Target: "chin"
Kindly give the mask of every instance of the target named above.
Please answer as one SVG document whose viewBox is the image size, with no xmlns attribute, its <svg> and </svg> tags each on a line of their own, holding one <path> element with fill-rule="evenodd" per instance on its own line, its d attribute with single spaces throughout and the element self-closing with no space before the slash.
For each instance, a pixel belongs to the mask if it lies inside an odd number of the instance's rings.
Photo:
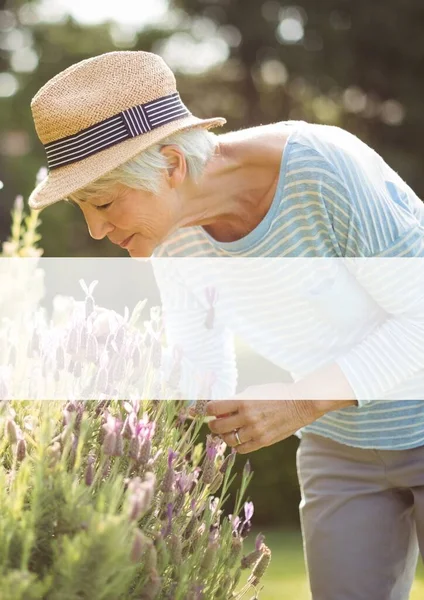
<svg viewBox="0 0 424 600">
<path fill-rule="evenodd" d="M 151 256 L 151 254 L 147 256 L 143 253 L 134 249 L 128 248 L 127 250 L 130 257 L 134 259 L 142 261 L 144 260 L 148 260 Z"/>
</svg>

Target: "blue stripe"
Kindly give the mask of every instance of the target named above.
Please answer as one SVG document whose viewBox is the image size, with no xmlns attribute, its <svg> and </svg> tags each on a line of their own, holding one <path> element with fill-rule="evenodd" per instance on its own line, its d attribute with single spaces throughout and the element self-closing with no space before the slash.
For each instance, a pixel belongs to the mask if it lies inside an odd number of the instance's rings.
<svg viewBox="0 0 424 600">
<path fill-rule="evenodd" d="M 176 233 L 155 252 L 154 256 L 281 257 L 424 257 L 424 204 L 398 175 L 371 149 L 352 135 L 334 127 L 293 123 L 293 131 L 284 150 L 276 193 L 269 212 L 256 229 L 241 240 L 231 243 L 217 243 L 200 227 L 187 228 Z M 360 343 L 337 360 L 357 395 L 361 406 L 332 412 L 304 429 L 352 446 L 385 449 L 406 449 L 424 444 L 424 353 L 421 341 L 424 337 L 424 298 L 419 302 L 409 324 L 400 318 L 403 305 L 403 281 L 395 280 L 389 283 L 382 308 L 392 313 L 392 319 L 383 323 L 378 332 L 366 339 L 366 346 Z M 253 349 L 280 364 L 282 342 L 271 358 L 265 333 L 256 330 L 253 317 L 244 330 L 235 333 L 258 341 Z M 235 381 L 235 376 L 227 366 L 232 363 L 231 351 L 223 352 L 217 341 L 216 347 L 209 350 L 211 358 L 226 373 L 227 381 Z M 300 369 L 315 359 L 305 348 L 299 348 L 288 338 L 283 345 L 289 348 Z M 369 397 L 383 386 L 392 386 L 385 397 L 392 397 L 390 390 L 399 390 L 415 400 L 394 399 L 369 401 Z M 178 332 L 180 344 L 195 343 L 195 331 L 185 332 L 182 323 Z M 381 349 L 397 339 L 397 344 L 391 349 L 390 364 L 386 364 Z M 373 291 L 373 281 L 363 281 L 370 295 Z M 417 281 L 416 293 L 423 293 Z"/>
</svg>

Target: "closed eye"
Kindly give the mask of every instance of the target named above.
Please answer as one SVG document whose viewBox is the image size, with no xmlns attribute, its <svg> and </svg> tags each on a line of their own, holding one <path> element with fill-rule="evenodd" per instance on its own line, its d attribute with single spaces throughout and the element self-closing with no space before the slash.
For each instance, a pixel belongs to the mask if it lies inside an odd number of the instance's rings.
<svg viewBox="0 0 424 600">
<path fill-rule="evenodd" d="M 110 205 L 111 207 L 112 202 L 110 202 L 108 203 L 103 205 L 97 206 L 95 207 L 99 210 L 104 210 L 108 208 Z"/>
</svg>

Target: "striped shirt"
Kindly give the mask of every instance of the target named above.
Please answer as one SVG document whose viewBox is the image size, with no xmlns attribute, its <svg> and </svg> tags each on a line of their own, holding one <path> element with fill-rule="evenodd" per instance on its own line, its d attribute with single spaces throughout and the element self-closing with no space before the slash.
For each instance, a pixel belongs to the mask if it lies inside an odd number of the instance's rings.
<svg viewBox="0 0 424 600">
<path fill-rule="evenodd" d="M 160 288 L 168 341 L 183 348 L 187 394 L 192 392 L 193 362 L 200 378 L 203 370 L 218 374 L 211 397 L 229 397 L 236 392 L 237 372 L 233 333 L 238 334 L 258 353 L 290 373 L 295 381 L 331 362 L 337 362 L 355 393 L 359 405 L 331 412 L 303 429 L 355 447 L 387 449 L 406 449 L 424 445 L 424 279 L 417 265 L 424 256 L 424 204 L 380 156 L 353 135 L 336 127 L 290 122 L 291 131 L 283 153 L 275 196 L 265 217 L 248 235 L 234 242 L 218 242 L 200 226 L 180 229 L 155 250 L 154 257 L 181 257 L 197 259 L 192 261 L 177 261 L 171 270 L 168 261 L 152 261 Z M 205 332 L 208 303 L 204 293 L 208 282 L 202 279 L 201 259 L 238 257 L 238 282 L 243 281 L 243 268 L 248 261 L 244 288 L 236 291 L 230 275 L 217 283 L 219 298 L 215 305 L 216 325 Z M 323 293 L 305 298 L 305 290 L 298 285 L 306 261 L 322 258 L 331 259 L 332 283 Z M 373 260 L 363 272 L 358 267 L 353 279 L 344 262 L 369 259 L 409 258 L 383 282 L 378 260 Z M 267 259 L 272 257 L 298 259 L 295 269 L 282 270 L 271 288 L 265 284 L 269 261 L 258 261 L 252 272 L 252 261 L 243 259 Z M 337 318 L 342 314 L 344 326 L 352 318 L 350 331 L 341 333 Z M 258 311 L 257 306 L 266 306 L 266 311 Z"/>
</svg>

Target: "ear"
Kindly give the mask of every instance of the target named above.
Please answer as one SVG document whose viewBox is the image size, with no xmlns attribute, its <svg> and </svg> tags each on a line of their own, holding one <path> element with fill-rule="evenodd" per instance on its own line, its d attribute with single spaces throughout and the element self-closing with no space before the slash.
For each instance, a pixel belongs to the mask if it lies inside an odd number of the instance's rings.
<svg viewBox="0 0 424 600">
<path fill-rule="evenodd" d="M 184 154 L 178 146 L 174 145 L 169 145 L 161 148 L 160 153 L 166 158 L 168 166 L 165 175 L 168 185 L 172 188 L 177 187 L 183 183 L 187 174 L 187 166 Z"/>
</svg>

